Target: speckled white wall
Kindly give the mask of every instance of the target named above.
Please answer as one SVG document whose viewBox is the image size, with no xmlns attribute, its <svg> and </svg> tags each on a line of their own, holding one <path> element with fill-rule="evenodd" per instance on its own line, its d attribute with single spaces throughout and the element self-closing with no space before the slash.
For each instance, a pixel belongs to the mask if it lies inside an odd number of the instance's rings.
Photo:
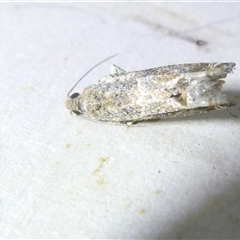
<svg viewBox="0 0 240 240">
<path fill-rule="evenodd" d="M 110 65 L 114 63 L 127 70 L 135 70 L 164 65 L 191 62 L 234 61 L 237 65 L 236 70 L 226 80 L 225 91 L 236 98 L 239 104 L 240 86 L 240 27 L 239 22 L 240 3 L 65 3 L 0 3 L 0 176 L 0 236 L 4 238 L 184 238 L 210 238 L 221 239 L 240 238 L 239 222 L 240 216 L 240 152 L 239 144 L 240 140 L 239 105 L 228 110 L 212 112 L 207 114 L 148 123 L 135 127 L 129 127 L 99 123 L 71 116 L 65 108 L 64 103 L 67 92 L 77 79 L 96 63 L 113 54 L 120 53 L 117 57 L 101 65 L 83 80 L 78 88 L 79 91 L 110 72 Z"/>
</svg>

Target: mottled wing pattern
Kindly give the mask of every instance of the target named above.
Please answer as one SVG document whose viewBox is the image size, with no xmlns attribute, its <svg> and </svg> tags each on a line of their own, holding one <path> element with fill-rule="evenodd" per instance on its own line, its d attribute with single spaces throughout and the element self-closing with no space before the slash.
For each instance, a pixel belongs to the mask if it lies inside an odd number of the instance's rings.
<svg viewBox="0 0 240 240">
<path fill-rule="evenodd" d="M 119 122 L 138 121 L 149 119 L 193 114 L 197 111 L 202 112 L 220 107 L 225 107 L 231 104 L 225 95 L 221 93 L 221 89 L 224 82 L 222 79 L 230 72 L 235 65 L 234 63 L 198 63 L 196 64 L 191 64 L 175 65 L 149 69 L 141 71 L 125 72 L 109 75 L 100 80 L 97 84 L 91 86 L 84 90 L 84 96 L 91 95 L 91 99 L 86 99 L 89 117 L 100 120 L 105 121 Z"/>
<path fill-rule="evenodd" d="M 236 63 L 198 63 L 192 64 L 174 65 L 149 69 L 140 71 L 127 72 L 114 65 L 114 73 L 103 78 L 99 82 L 84 89 L 83 93 L 66 103 L 68 108 L 91 119 L 103 121 L 128 123 L 151 119 L 179 116 L 183 116 L 231 106 L 233 104 L 225 95 L 221 93 L 221 89 L 224 82 L 223 80 L 232 70 Z"/>
</svg>

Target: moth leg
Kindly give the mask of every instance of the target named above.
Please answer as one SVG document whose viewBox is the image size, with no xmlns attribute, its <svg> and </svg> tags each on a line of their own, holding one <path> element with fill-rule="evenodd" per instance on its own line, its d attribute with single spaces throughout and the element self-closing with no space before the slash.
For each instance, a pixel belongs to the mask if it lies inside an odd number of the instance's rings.
<svg viewBox="0 0 240 240">
<path fill-rule="evenodd" d="M 125 70 L 113 64 L 111 67 L 111 70 L 112 74 L 122 73 L 127 72 Z"/>
<path fill-rule="evenodd" d="M 130 122 L 125 122 L 126 125 L 130 127 L 131 126 L 135 126 L 139 123 L 135 121 L 128 121 Z"/>
</svg>

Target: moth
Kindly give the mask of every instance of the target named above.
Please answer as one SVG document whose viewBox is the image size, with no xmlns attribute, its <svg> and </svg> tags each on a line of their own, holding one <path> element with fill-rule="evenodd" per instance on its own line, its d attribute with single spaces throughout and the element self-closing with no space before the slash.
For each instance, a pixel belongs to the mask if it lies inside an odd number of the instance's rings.
<svg viewBox="0 0 240 240">
<path fill-rule="evenodd" d="M 69 92 L 66 102 L 66 106 L 71 112 L 89 119 L 94 120 L 112 123 L 118 123 L 131 125 L 143 121 L 191 115 L 198 113 L 204 113 L 213 110 L 223 109 L 235 105 L 234 101 L 221 92 L 224 81 L 228 73 L 232 72 L 236 64 L 232 62 L 224 63 L 196 63 L 173 65 L 152 68 L 144 70 L 134 71 L 126 71 L 115 65 L 112 66 L 112 73 L 102 78 L 96 83 L 85 88 L 81 94 L 77 93 L 70 94 L 81 79 L 85 76 L 94 68 L 110 58 L 108 58 L 93 67 L 77 82 Z"/>
</svg>

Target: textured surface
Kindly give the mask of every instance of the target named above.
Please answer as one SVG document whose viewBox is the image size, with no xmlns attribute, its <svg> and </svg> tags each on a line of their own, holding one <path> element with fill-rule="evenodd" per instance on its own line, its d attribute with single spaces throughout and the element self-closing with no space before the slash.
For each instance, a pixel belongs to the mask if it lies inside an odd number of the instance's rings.
<svg viewBox="0 0 240 240">
<path fill-rule="evenodd" d="M 130 127 L 98 123 L 70 115 L 64 104 L 68 90 L 93 65 L 112 54 L 119 53 L 119 55 L 100 66 L 84 79 L 76 90 L 81 91 L 85 87 L 96 82 L 102 77 L 110 73 L 110 65 L 114 63 L 126 70 L 136 70 L 167 65 L 194 62 L 236 62 L 236 70 L 227 77 L 224 91 L 232 96 L 240 96 L 240 46 L 239 3 L 115 3 L 0 3 L 0 170 L 0 236 L 7 238 L 109 238 L 212 238 L 219 239 L 240 238 L 240 153 L 239 144 L 240 140 L 239 105 L 227 110 L 211 112 L 206 114 L 147 123 L 140 127 Z"/>
<path fill-rule="evenodd" d="M 117 73 L 108 75 L 102 78 L 96 83 L 85 88 L 82 93 L 75 93 L 66 99 L 66 107 L 77 115 L 82 115 L 92 120 L 96 120 L 113 123 L 124 123 L 130 124 L 146 120 L 160 119 L 173 117 L 186 116 L 198 113 L 207 112 L 211 110 L 222 109 L 237 104 L 232 104 L 231 99 L 221 92 L 225 77 L 234 70 L 235 63 L 195 63 L 191 64 L 183 64 L 166 66 L 142 70 Z"/>
</svg>

